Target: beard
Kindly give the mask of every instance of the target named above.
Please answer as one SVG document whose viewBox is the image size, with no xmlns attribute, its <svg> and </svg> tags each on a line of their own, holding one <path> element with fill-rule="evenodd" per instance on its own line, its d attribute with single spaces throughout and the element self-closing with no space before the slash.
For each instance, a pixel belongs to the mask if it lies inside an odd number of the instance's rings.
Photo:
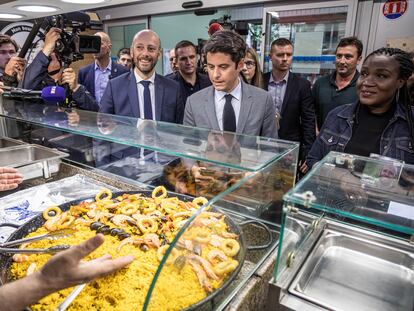
<svg viewBox="0 0 414 311">
<path fill-rule="evenodd" d="M 137 58 L 134 63 L 135 63 L 135 65 L 138 69 L 140 71 L 144 74 L 148 74 L 152 72 L 156 65 L 156 60 L 155 62 L 153 58 Z M 145 61 L 149 63 L 146 64 L 142 64 L 141 61 Z"/>
</svg>

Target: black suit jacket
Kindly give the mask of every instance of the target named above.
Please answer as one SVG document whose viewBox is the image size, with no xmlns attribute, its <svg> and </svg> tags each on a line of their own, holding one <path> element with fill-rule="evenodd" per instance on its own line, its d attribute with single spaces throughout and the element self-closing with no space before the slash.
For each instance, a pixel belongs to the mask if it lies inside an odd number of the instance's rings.
<svg viewBox="0 0 414 311">
<path fill-rule="evenodd" d="M 280 127 L 278 131 L 279 138 L 292 141 L 297 141 L 301 143 L 301 158 L 303 159 L 310 149 L 315 139 L 315 111 L 310 82 L 294 73 L 290 72 L 288 78 L 287 87 L 282 106 L 280 123 Z M 271 72 L 269 72 L 264 74 L 264 87 L 267 91 Z"/>
</svg>

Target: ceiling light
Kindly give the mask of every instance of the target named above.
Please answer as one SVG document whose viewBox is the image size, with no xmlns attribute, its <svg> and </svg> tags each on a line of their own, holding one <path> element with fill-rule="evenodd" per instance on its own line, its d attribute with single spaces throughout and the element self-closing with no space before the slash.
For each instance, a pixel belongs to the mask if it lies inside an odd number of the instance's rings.
<svg viewBox="0 0 414 311">
<path fill-rule="evenodd" d="M 59 1 L 67 3 L 82 4 L 96 4 L 110 1 L 108 0 L 61 0 Z"/>
<path fill-rule="evenodd" d="M 59 8 L 50 6 L 38 5 L 21 5 L 19 6 L 14 6 L 19 10 L 28 12 L 41 13 L 46 13 L 55 12 L 59 10 Z"/>
<path fill-rule="evenodd" d="M 4 13 L 0 13 L 0 19 L 19 19 L 25 17 L 24 15 L 14 14 Z"/>
</svg>

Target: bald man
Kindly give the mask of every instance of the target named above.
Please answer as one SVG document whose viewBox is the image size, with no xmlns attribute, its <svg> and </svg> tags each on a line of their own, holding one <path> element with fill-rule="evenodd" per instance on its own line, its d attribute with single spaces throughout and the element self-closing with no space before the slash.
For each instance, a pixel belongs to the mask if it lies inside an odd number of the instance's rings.
<svg viewBox="0 0 414 311">
<path fill-rule="evenodd" d="M 139 32 L 135 35 L 130 50 L 131 55 L 135 68 L 128 73 L 110 80 L 102 98 L 99 112 L 145 119 L 175 123 L 182 123 L 184 110 L 184 103 L 181 96 L 179 84 L 174 80 L 161 76 L 155 72 L 155 67 L 157 62 L 161 55 L 161 44 L 159 36 L 154 32 L 147 29 Z M 105 164 L 122 159 L 128 156 L 138 157 L 143 156 L 142 150 L 135 148 L 126 148 L 118 145 L 110 144 L 110 147 L 100 148 L 96 149 L 101 153 L 106 152 L 106 154 L 99 154 L 97 158 L 97 165 Z"/>
<path fill-rule="evenodd" d="M 115 79 L 110 80 L 101 101 L 100 112 L 146 119 L 176 123 L 182 123 L 184 106 L 177 82 L 155 73 L 155 67 L 161 55 L 161 44 L 159 36 L 152 30 L 147 29 L 139 32 L 135 35 L 130 50 L 132 59 L 135 66 L 134 70 Z"/>
<path fill-rule="evenodd" d="M 93 95 L 99 105 L 104 92 L 109 80 L 122 74 L 128 72 L 127 68 L 111 60 L 110 55 L 112 45 L 110 37 L 105 32 L 98 32 L 94 35 L 101 37 L 101 46 L 99 54 L 93 54 L 95 62 L 80 69 L 78 79 L 78 83 L 85 86 L 88 91 Z"/>
</svg>

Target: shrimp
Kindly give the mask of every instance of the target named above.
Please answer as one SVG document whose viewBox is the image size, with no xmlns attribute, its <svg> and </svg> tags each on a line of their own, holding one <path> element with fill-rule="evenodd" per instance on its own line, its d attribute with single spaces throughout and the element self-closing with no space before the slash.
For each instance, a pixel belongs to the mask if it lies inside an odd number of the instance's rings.
<svg viewBox="0 0 414 311">
<path fill-rule="evenodd" d="M 205 259 L 197 255 L 193 254 L 192 254 L 187 257 L 191 259 L 192 260 L 197 261 L 202 266 L 206 273 L 208 277 L 215 280 L 219 280 L 219 277 L 214 273 L 213 268 L 209 262 Z"/>
<path fill-rule="evenodd" d="M 144 239 L 144 243 L 148 245 L 148 246 L 152 246 L 158 248 L 162 245 L 161 244 L 158 235 L 154 233 L 150 233 L 146 235 L 145 235 Z"/>
<path fill-rule="evenodd" d="M 180 239 L 177 243 L 177 246 L 185 249 L 191 252 L 193 252 L 194 246 L 191 240 Z"/>
<path fill-rule="evenodd" d="M 210 238 L 209 244 L 215 247 L 220 248 L 221 246 L 221 244 L 224 240 L 225 239 L 217 235 L 211 235 L 211 240 Z"/>
<path fill-rule="evenodd" d="M 25 262 L 29 260 L 29 256 L 25 254 L 14 254 L 12 258 L 14 262 L 20 263 Z"/>
<path fill-rule="evenodd" d="M 234 239 L 238 237 L 238 235 L 236 234 L 225 231 L 222 231 L 221 234 L 221 236 L 225 238 Z"/>
<path fill-rule="evenodd" d="M 204 271 L 200 265 L 191 260 L 190 259 L 189 263 L 196 274 L 200 284 L 207 292 L 212 292 L 213 290 L 213 288 L 211 284 L 207 278 L 206 272 Z"/>
<path fill-rule="evenodd" d="M 129 244 L 135 245 L 139 245 L 144 244 L 144 239 L 137 237 L 131 237 L 124 239 L 119 245 L 117 248 L 117 252 L 120 252 L 121 248 L 126 245 Z"/>
<path fill-rule="evenodd" d="M 126 216 L 128 215 L 117 214 L 111 218 L 111 221 L 116 225 L 121 227 L 125 227 L 125 223 L 127 222 L 131 223 L 135 223 L 135 221 L 132 217 Z"/>
<path fill-rule="evenodd" d="M 218 250 L 210 250 L 207 255 L 207 259 L 212 265 L 216 265 L 217 263 L 227 261 L 228 259 L 228 257 L 222 251 Z"/>
</svg>

